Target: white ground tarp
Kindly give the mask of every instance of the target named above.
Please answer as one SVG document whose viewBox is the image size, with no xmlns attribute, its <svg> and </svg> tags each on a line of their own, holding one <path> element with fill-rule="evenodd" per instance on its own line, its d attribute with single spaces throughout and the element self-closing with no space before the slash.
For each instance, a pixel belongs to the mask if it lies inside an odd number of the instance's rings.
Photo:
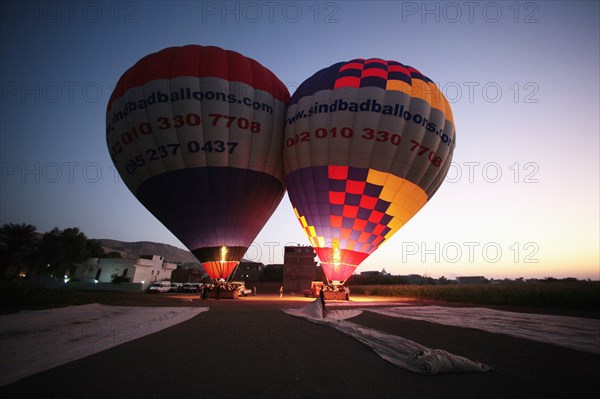
<svg viewBox="0 0 600 399">
<path fill-rule="evenodd" d="M 361 309 L 324 310 L 319 299 L 301 309 L 284 309 L 285 313 L 336 329 L 346 335 L 354 338 L 372 349 L 384 359 L 395 365 L 420 374 L 434 375 L 442 373 L 465 372 L 483 372 L 492 369 L 488 366 L 478 361 L 473 361 L 461 356 L 455 355 L 443 350 L 429 348 L 404 338 L 362 326 L 346 320 L 362 313 Z"/>
<path fill-rule="evenodd" d="M 13 382 L 25 377 L 90 355 L 161 330 L 187 320 L 203 312 L 208 311 L 208 307 L 127 307 L 90 304 L 46 310 L 32 311 L 22 311 L 18 313 L 0 316 L 0 386 Z"/>
<path fill-rule="evenodd" d="M 573 349 L 600 354 L 600 320 L 565 316 L 510 312 L 484 308 L 465 308 L 432 306 L 414 307 L 403 307 L 389 308 L 369 308 L 368 311 L 388 316 L 421 320 L 433 323 L 466 328 L 471 328 L 493 333 L 503 334 L 519 338 L 523 338 Z"/>
</svg>

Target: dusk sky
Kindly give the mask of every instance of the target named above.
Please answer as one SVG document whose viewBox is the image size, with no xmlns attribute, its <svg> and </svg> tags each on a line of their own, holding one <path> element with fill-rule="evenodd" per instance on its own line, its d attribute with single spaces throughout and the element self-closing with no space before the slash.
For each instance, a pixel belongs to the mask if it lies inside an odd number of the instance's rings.
<svg viewBox="0 0 600 399">
<path fill-rule="evenodd" d="M 313 2 L 180 2 L 176 1 L 130 2 L 103 1 L 35 2 L 0 2 L 0 156 L 1 166 L 0 223 L 30 223 L 42 233 L 53 228 L 79 227 L 89 238 L 163 242 L 183 248 L 182 244 L 138 202 L 119 178 L 105 145 L 105 115 L 107 102 L 119 77 L 141 57 L 168 47 L 190 44 L 215 45 L 255 59 L 275 73 L 293 93 L 300 83 L 322 68 L 355 58 L 379 58 L 395 60 L 414 67 L 437 83 L 452 105 L 458 138 L 451 167 L 445 182 L 429 203 L 385 244 L 370 256 L 356 271 L 385 270 L 394 274 L 424 274 L 436 277 L 483 275 L 489 278 L 554 277 L 600 278 L 599 255 L 600 13 L 598 1 L 460 2 Z M 283 263 L 283 246 L 308 243 L 286 196 L 245 257 L 266 263 Z"/>
</svg>

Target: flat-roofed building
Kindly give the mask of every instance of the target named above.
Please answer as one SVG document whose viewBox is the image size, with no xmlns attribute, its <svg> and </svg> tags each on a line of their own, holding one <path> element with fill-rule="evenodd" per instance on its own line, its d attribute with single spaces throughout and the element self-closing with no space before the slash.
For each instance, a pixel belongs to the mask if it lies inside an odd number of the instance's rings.
<svg viewBox="0 0 600 399">
<path fill-rule="evenodd" d="M 311 282 L 315 277 L 316 267 L 317 265 L 315 260 L 316 254 L 314 250 L 311 246 L 286 246 L 284 252 L 284 260 L 283 285 L 285 293 L 300 293 L 305 290 L 310 290 L 311 286 Z"/>
<path fill-rule="evenodd" d="M 151 283 L 157 281 L 170 280 L 172 272 L 177 268 L 177 264 L 168 261 L 159 255 L 141 255 L 138 259 L 116 258 L 90 258 L 77 265 L 72 279 L 84 282 L 109 283 L 116 277 L 123 277 L 130 278 L 131 283 Z"/>
<path fill-rule="evenodd" d="M 258 262 L 246 261 L 242 260 L 236 269 L 231 279 L 231 280 L 235 281 L 256 282 L 260 282 L 260 271 L 264 268 L 264 264 L 262 262 Z"/>
</svg>

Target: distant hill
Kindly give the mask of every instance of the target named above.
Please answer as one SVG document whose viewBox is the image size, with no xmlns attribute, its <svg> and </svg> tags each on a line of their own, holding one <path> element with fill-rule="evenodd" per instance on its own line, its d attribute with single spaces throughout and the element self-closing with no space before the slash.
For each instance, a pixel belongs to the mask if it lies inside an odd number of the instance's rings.
<svg viewBox="0 0 600 399">
<path fill-rule="evenodd" d="M 167 244 L 144 241 L 138 242 L 125 242 L 109 239 L 94 239 L 99 242 L 100 242 L 105 252 L 119 252 L 123 258 L 137 258 L 141 255 L 158 255 L 163 256 L 166 260 L 175 262 L 199 264 L 200 263 L 196 257 L 189 251 Z"/>
</svg>

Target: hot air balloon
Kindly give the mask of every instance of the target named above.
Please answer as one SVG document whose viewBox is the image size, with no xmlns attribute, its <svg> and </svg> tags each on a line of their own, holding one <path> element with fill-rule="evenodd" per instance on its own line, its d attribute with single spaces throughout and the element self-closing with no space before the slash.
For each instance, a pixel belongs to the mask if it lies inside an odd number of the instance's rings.
<svg viewBox="0 0 600 399">
<path fill-rule="evenodd" d="M 334 284 L 342 284 L 364 260 L 413 217 L 436 192 L 447 174 L 455 145 L 455 130 L 450 104 L 434 83 L 416 69 L 397 62 L 380 59 L 356 59 L 337 63 L 316 73 L 301 84 L 291 98 L 287 113 L 284 140 L 285 185 L 296 216 L 318 256 L 327 279 Z"/>
<path fill-rule="evenodd" d="M 211 279 L 227 279 L 280 202 L 284 193 L 282 155 L 282 141 L 285 112 L 289 97 L 288 89 L 274 74 L 256 61 L 235 52 L 215 47 L 189 46 L 167 48 L 142 58 L 120 78 L 108 103 L 106 119 L 106 139 L 111 157 L 122 179 L 137 199 L 183 243 L 201 262 Z"/>
</svg>

